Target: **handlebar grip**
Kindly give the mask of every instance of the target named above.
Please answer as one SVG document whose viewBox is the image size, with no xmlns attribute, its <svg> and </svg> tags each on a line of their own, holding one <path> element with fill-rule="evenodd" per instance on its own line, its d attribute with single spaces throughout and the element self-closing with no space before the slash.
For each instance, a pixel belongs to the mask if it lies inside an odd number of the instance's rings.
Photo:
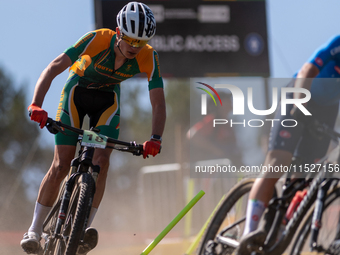
<svg viewBox="0 0 340 255">
<path fill-rule="evenodd" d="M 55 121 L 53 119 L 48 117 L 46 123 L 47 124 L 51 124 Z"/>
</svg>

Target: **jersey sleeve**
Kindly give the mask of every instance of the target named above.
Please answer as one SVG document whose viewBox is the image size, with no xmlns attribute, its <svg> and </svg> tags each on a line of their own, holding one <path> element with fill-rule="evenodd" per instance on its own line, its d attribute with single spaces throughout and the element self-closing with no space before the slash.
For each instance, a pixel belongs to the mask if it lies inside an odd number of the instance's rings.
<svg viewBox="0 0 340 255">
<path fill-rule="evenodd" d="M 340 35 L 332 38 L 330 40 L 315 51 L 308 61 L 308 62 L 313 64 L 320 70 L 329 62 L 335 59 L 340 53 Z"/>
<path fill-rule="evenodd" d="M 92 57 L 96 55 L 102 51 L 110 47 L 110 43 L 112 38 L 116 33 L 113 31 L 109 29 L 101 29 L 93 31 L 87 33 L 83 36 L 73 45 L 64 51 L 64 53 L 68 55 L 73 63 L 82 56 L 85 55 Z"/>
<path fill-rule="evenodd" d="M 138 64 L 142 73 L 146 73 L 149 83 L 149 90 L 156 88 L 162 88 L 164 87 L 163 82 L 163 80 L 160 73 L 160 68 L 158 55 L 156 51 L 150 46 L 147 45 L 140 53 L 137 59 Z"/>
</svg>

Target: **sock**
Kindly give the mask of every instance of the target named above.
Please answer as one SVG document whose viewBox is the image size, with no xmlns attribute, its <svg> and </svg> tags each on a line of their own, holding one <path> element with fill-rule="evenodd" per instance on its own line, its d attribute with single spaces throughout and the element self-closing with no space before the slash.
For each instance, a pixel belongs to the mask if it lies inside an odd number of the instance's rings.
<svg viewBox="0 0 340 255">
<path fill-rule="evenodd" d="M 90 227 L 98 210 L 98 208 L 91 207 L 91 209 L 88 221 L 87 227 Z"/>
<path fill-rule="evenodd" d="M 41 236 L 43 228 L 43 225 L 44 221 L 51 209 L 51 207 L 44 206 L 37 202 L 36 202 L 34 211 L 32 223 L 28 231 L 31 232 L 35 232 L 39 234 Z"/>
<path fill-rule="evenodd" d="M 245 228 L 244 229 L 243 236 L 244 236 L 253 231 L 257 229 L 260 219 L 263 213 L 266 208 L 266 205 L 262 201 L 254 199 L 250 199 L 252 200 L 248 200 L 248 202 L 246 216 Z"/>
</svg>

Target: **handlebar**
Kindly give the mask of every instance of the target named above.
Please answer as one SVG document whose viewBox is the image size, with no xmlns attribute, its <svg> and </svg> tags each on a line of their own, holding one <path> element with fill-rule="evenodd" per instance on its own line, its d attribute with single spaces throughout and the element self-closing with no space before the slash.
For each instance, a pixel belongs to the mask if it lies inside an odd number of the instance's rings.
<svg viewBox="0 0 340 255">
<path fill-rule="evenodd" d="M 339 133 L 335 131 L 331 128 L 329 127 L 325 124 L 321 124 L 319 121 L 315 120 L 314 121 L 313 125 L 315 130 L 320 133 L 327 136 L 333 140 L 336 141 L 338 141 L 340 137 L 340 133 Z"/>
<path fill-rule="evenodd" d="M 312 134 L 313 136 L 318 137 L 320 138 L 320 134 L 322 136 L 326 136 L 333 140 L 338 142 L 340 137 L 340 133 L 337 132 L 325 124 L 320 122 L 316 119 L 311 116 L 306 116 L 300 111 L 296 109 L 292 115 L 295 119 L 301 121 L 307 128 Z"/>
<path fill-rule="evenodd" d="M 142 144 L 138 144 L 135 142 L 126 142 L 115 139 L 102 135 L 99 136 L 104 137 L 108 143 L 113 143 L 115 144 L 125 146 L 123 147 L 116 147 L 106 146 L 108 147 L 117 150 L 125 152 L 129 152 L 133 154 L 134 155 L 139 156 L 143 154 L 143 146 Z M 84 130 L 70 126 L 64 123 L 48 118 L 46 123 L 46 127 L 50 133 L 55 134 L 59 132 L 63 133 L 62 127 L 73 132 L 83 137 L 84 135 Z M 94 132 L 99 134 L 99 129 L 94 128 L 90 130 Z"/>
<path fill-rule="evenodd" d="M 307 119 L 301 119 L 301 120 L 303 123 L 307 128 L 307 129 L 311 134 L 313 136 L 318 139 L 322 139 L 323 137 L 327 137 L 336 142 L 339 143 L 340 135 L 340 133 L 337 132 L 324 123 L 319 122 L 317 119 L 312 118 L 307 121 L 305 120 Z"/>
</svg>

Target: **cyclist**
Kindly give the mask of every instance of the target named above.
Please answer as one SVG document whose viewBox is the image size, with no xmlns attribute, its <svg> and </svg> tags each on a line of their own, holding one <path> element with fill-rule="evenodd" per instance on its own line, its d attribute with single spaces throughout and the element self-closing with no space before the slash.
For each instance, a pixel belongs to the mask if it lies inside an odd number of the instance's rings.
<svg viewBox="0 0 340 255">
<path fill-rule="evenodd" d="M 288 86 L 308 89 L 311 93 L 311 99 L 308 103 L 308 109 L 314 118 L 327 125 L 332 128 L 334 127 L 338 111 L 340 95 L 340 37 L 339 35 L 332 38 L 318 49 L 314 53 L 298 72 L 293 80 Z M 298 124 L 295 128 L 284 127 L 280 125 L 281 121 L 277 121 L 270 131 L 269 147 L 264 164 L 266 166 L 290 166 L 293 155 L 303 159 L 305 163 L 312 163 L 316 161 L 326 154 L 331 139 L 325 137 L 319 139 L 303 129 L 303 125 Z M 250 254 L 246 247 L 255 243 L 259 244 L 263 243 L 266 235 L 261 230 L 255 231 L 258 226 L 259 220 L 272 196 L 274 191 L 274 187 L 281 174 L 266 173 L 263 177 L 256 180 L 250 192 L 247 210 L 245 228 L 240 245 L 237 250 L 237 254 Z M 281 108 L 277 110 L 275 119 L 293 119 L 299 113 L 296 106 L 288 105 L 286 110 L 287 116 L 280 115 Z M 305 95 L 301 93 L 295 93 L 290 95 L 293 98 L 303 98 Z M 332 79 L 321 79 L 323 78 L 334 78 Z"/>
<path fill-rule="evenodd" d="M 147 73 L 150 100 L 152 107 L 152 122 L 151 139 L 143 143 L 144 149 L 143 157 L 157 155 L 160 149 L 166 116 L 163 86 L 163 80 L 160 74 L 158 55 L 154 49 L 146 43 L 155 35 L 156 23 L 152 11 L 147 5 L 137 2 L 130 2 L 123 7 L 116 17 L 118 26 L 115 31 L 108 29 L 101 29 L 89 32 L 50 63 L 42 73 L 36 85 L 32 102 L 28 109 L 31 113 L 31 120 L 40 123 L 40 129 L 45 126 L 48 114 L 41 108 L 46 94 L 54 78 L 70 66 L 68 79 L 62 91 L 56 119 L 64 123 L 80 128 L 86 113 L 90 119 L 90 126 L 94 126 L 100 129 L 101 133 L 110 137 L 118 138 L 120 118 L 120 83 L 138 73 Z M 55 151 L 52 165 L 41 183 L 34 211 L 32 223 L 21 242 L 22 248 L 28 253 L 36 253 L 39 248 L 42 231 L 42 224 L 57 196 L 60 183 L 68 173 L 70 163 L 75 153 L 77 136 L 69 136 L 59 133 L 55 137 Z M 88 224 L 90 226 L 103 196 L 109 164 L 109 160 L 112 149 L 96 149 L 94 157 L 94 164 L 101 166 L 101 171 L 97 181 L 97 186 Z M 78 250 L 78 254 L 86 254 L 97 245 L 97 231 L 92 228 L 87 228 L 83 242 L 88 244 L 81 246 Z"/>
<path fill-rule="evenodd" d="M 198 161 L 212 159 L 217 159 L 226 158 L 230 159 L 233 165 L 239 167 L 242 163 L 242 155 L 238 145 L 237 137 L 233 128 L 227 125 L 217 125 L 215 128 L 210 124 L 213 119 L 226 119 L 230 113 L 231 114 L 233 108 L 231 94 L 227 93 L 219 92 L 223 105 L 222 107 L 218 106 L 215 112 L 205 116 L 193 125 L 188 131 L 186 135 L 192 145 L 191 150 L 191 160 Z M 208 109 L 212 109 L 216 107 L 213 100 L 208 100 Z"/>
</svg>

